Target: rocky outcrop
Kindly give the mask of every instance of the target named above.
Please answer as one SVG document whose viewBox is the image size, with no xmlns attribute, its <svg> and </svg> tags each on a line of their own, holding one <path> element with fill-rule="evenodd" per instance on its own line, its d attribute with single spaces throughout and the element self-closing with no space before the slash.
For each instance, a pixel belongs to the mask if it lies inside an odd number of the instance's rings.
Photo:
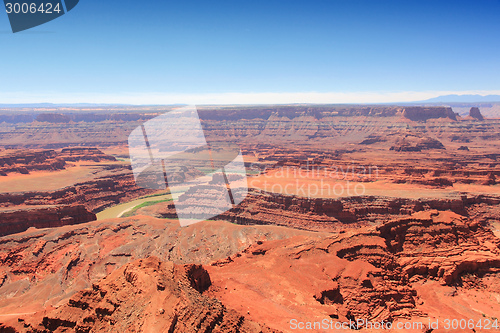
<svg viewBox="0 0 500 333">
<path fill-rule="evenodd" d="M 243 225 L 253 225 L 266 224 L 290 227 L 299 229 L 319 231 L 332 231 L 366 225 L 373 222 L 384 222 L 402 216 L 408 216 L 417 212 L 437 209 L 442 211 L 447 210 L 463 215 L 467 215 L 472 206 L 481 202 L 486 202 L 487 197 L 476 198 L 438 199 L 427 198 L 416 199 L 367 196 L 356 196 L 334 199 L 308 198 L 254 190 L 251 190 L 245 200 L 236 207 L 213 218 L 220 219 Z M 157 206 L 154 215 L 166 218 L 176 218 L 174 203 L 163 206 Z M 492 202 L 500 201 L 500 199 L 491 198 Z"/>
<path fill-rule="evenodd" d="M 348 211 L 343 211 L 342 201 L 338 200 L 318 199 L 308 199 L 291 196 L 284 196 L 271 193 L 265 193 L 251 192 L 242 203 L 230 210 L 212 219 L 220 219 L 243 225 L 274 225 L 285 226 L 300 229 L 322 231 L 331 231 L 337 229 L 344 223 L 353 223 L 357 220 L 354 215 Z M 165 218 L 177 218 L 175 205 L 172 203 L 165 206 L 159 206 L 156 210 L 155 215 Z M 192 197 L 189 199 L 201 203 L 199 204 L 193 204 L 194 208 L 200 206 L 204 197 Z"/>
<path fill-rule="evenodd" d="M 17 314 L 43 310 L 59 304 L 67 304 L 70 298 L 83 289 L 92 288 L 92 285 L 124 265 L 135 260 L 156 256 L 163 261 L 172 261 L 180 265 L 193 263 L 204 264 L 235 254 L 257 241 L 281 239 L 293 236 L 304 232 L 296 230 L 266 226 L 246 227 L 219 221 L 210 221 L 184 228 L 179 225 L 178 221 L 156 219 L 145 216 L 139 218 L 122 218 L 40 230 L 32 229 L 22 233 L 0 237 L 0 314 L 0 322 L 4 321 L 10 313 Z M 211 283 L 199 265 L 188 265 L 189 285 L 200 291 L 205 290 Z M 41 318 L 36 324 L 43 322 Z"/>
<path fill-rule="evenodd" d="M 3 176 L 14 171 L 23 174 L 28 174 L 32 171 L 38 171 L 43 170 L 54 171 L 66 169 L 67 162 L 88 161 L 100 162 L 105 161 L 116 161 L 115 157 L 107 155 L 97 148 L 65 148 L 60 151 L 50 150 L 6 150 L 0 152 L 0 172 Z"/>
<path fill-rule="evenodd" d="M 109 161 L 116 161 L 115 157 L 107 155 L 100 150 L 95 148 L 72 147 L 74 148 L 65 148 L 60 151 L 59 157 L 66 161 L 70 161 L 74 162 L 79 161 L 92 161 L 96 162 Z"/>
<path fill-rule="evenodd" d="M 396 140 L 395 145 L 389 149 L 399 152 L 419 152 L 424 150 L 439 149 L 445 149 L 444 145 L 436 139 L 428 137 L 421 137 L 413 135 L 406 135 L 405 137 Z"/>
<path fill-rule="evenodd" d="M 60 158 L 54 150 L 40 150 L 36 151 L 16 150 L 9 150 L 0 152 L 0 171 L 4 175 L 13 172 L 17 172 L 25 175 L 31 171 L 46 170 L 52 170 L 52 171 L 64 169 L 66 163 L 64 159 Z"/>
<path fill-rule="evenodd" d="M 443 118 L 447 118 L 451 120 L 457 120 L 456 115 L 450 107 L 405 107 L 402 114 L 406 118 L 415 121 L 425 121 L 431 119 Z"/>
<path fill-rule="evenodd" d="M 381 117 L 390 117 L 398 115 L 403 108 L 396 106 L 367 106 L 348 105 L 344 106 L 288 106 L 266 107 L 256 108 L 252 107 L 232 108 L 231 107 L 214 109 L 206 108 L 199 108 L 200 119 L 203 121 L 224 121 L 226 120 L 233 121 L 259 119 L 269 120 L 276 119 L 284 119 L 282 118 L 291 119 L 305 117 L 311 117 L 315 119 L 319 119 L 331 117 L 354 117 L 358 116 Z"/>
<path fill-rule="evenodd" d="M 4 317 L 3 325 L 20 331 L 60 331 L 78 328 L 91 331 L 142 331 L 136 324 L 164 331 L 170 327 L 181 332 L 191 331 L 193 320 L 216 331 L 225 327 L 245 332 L 246 323 L 265 332 L 264 322 L 273 329 L 289 331 L 291 317 L 304 322 L 311 318 L 327 319 L 333 323 L 359 319 L 390 322 L 423 320 L 428 323 L 428 318 L 451 314 L 432 311 L 428 304 L 442 307 L 449 292 L 454 291 L 451 302 L 463 304 L 456 310 L 465 309 L 468 318 L 480 319 L 485 314 L 469 303 L 464 293 L 479 287 L 484 295 L 497 292 L 495 288 L 500 282 L 500 240 L 489 230 L 488 225 L 452 212 L 435 210 L 416 213 L 408 217 L 394 219 L 380 225 L 348 230 L 332 234 L 300 231 L 290 234 L 288 228 L 238 226 L 218 221 L 209 221 L 176 230 L 172 222 L 144 217 L 101 224 L 95 222 L 84 226 L 68 226 L 63 229 L 39 231 L 1 238 L 0 260 L 0 309 L 11 317 Z M 64 304 L 56 309 L 49 308 L 31 316 L 18 306 L 36 308 L 35 304 Z M 492 314 L 500 311 L 497 300 L 481 299 Z M 201 261 L 201 257 L 211 265 L 178 265 L 183 262 Z M 109 275 L 99 282 L 91 281 L 96 275 Z M 136 258 L 146 258 L 152 255 L 160 257 L 135 262 Z M 230 251 L 223 248 L 232 244 Z"/>
<path fill-rule="evenodd" d="M 389 106 L 367 106 L 347 105 L 345 106 L 291 106 L 252 108 L 229 108 L 209 109 L 201 108 L 199 112 L 201 120 L 240 120 L 245 119 L 249 120 L 254 119 L 266 119 L 285 117 L 292 119 L 302 117 L 312 117 L 316 119 L 335 117 L 388 117 L 403 116 L 409 120 L 424 121 L 429 119 L 444 118 L 448 118 L 453 120 L 457 120 L 456 115 L 450 107 L 425 107 L 417 106 L 411 107 Z"/>
<path fill-rule="evenodd" d="M 32 227 L 37 228 L 50 228 L 83 223 L 96 220 L 96 215 L 88 210 L 82 205 L 63 205 L 59 206 L 38 207 L 7 209 L 0 210 L 0 237 L 11 234 L 22 232 Z"/>
<path fill-rule="evenodd" d="M 318 318 L 330 318 L 334 321 L 363 320 L 395 323 L 402 320 L 413 321 L 423 318 L 444 315 L 444 313 L 426 312 L 424 305 L 428 302 L 436 302 L 434 294 L 429 297 L 418 292 L 417 286 L 424 285 L 431 289 L 434 282 L 438 285 L 453 286 L 458 289 L 479 288 L 483 275 L 498 284 L 500 280 L 500 240 L 494 236 L 488 228 L 452 212 L 429 211 L 415 214 L 409 218 L 395 219 L 376 228 L 367 228 L 350 231 L 315 242 L 295 239 L 257 244 L 241 253 L 215 263 L 208 269 L 212 280 L 211 294 L 229 306 L 235 307 L 245 299 L 262 297 L 269 304 L 287 304 L 287 309 L 297 314 L 299 321 L 305 321 L 314 312 Z M 275 320 L 283 327 L 288 324 L 286 312 L 273 307 Z M 254 318 L 266 318 L 266 314 L 253 307 L 249 307 L 249 313 L 257 312 Z M 270 286 L 281 286 L 279 295 L 265 292 Z M 239 294 L 232 294 L 225 291 L 233 286 L 239 286 Z M 470 276 L 476 277 L 475 284 L 461 285 L 464 280 L 471 281 Z M 487 304 L 499 309 L 497 301 L 493 300 Z M 481 312 L 467 314 L 481 319 Z M 293 290 L 293 297 L 285 295 Z M 454 301 L 458 301 L 461 296 L 455 296 Z"/>
<path fill-rule="evenodd" d="M 11 112 L 7 113 L 0 113 L 0 123 L 4 122 L 9 124 L 24 123 L 29 123 L 33 122 L 36 117 L 36 115 L 32 113 L 28 112 L 22 112 L 16 113 Z"/>
<path fill-rule="evenodd" d="M 484 119 L 484 118 L 480 111 L 478 107 L 473 107 L 470 109 L 469 116 L 477 120 L 483 121 Z"/>
<path fill-rule="evenodd" d="M 500 240 L 492 236 L 491 232 L 478 223 L 467 218 L 450 212 L 428 211 L 413 215 L 409 218 L 396 220 L 377 227 L 381 235 L 385 240 L 389 251 L 397 256 L 406 277 L 411 278 L 416 275 L 431 278 L 441 279 L 442 283 L 449 285 L 460 283 L 460 275 L 466 273 L 484 273 L 491 270 L 500 272 Z"/>
<path fill-rule="evenodd" d="M 371 144 L 386 142 L 387 140 L 379 136 L 373 135 L 369 135 L 367 138 L 360 142 L 361 145 L 373 145 Z"/>
<path fill-rule="evenodd" d="M 36 118 L 36 121 L 40 122 L 61 123 L 66 123 L 70 121 L 71 119 L 68 115 L 60 113 L 41 113 L 43 114 L 39 114 Z"/>
<path fill-rule="evenodd" d="M 129 121 L 131 122 L 119 121 L 114 122 L 106 121 L 100 121 L 98 122 L 79 122 L 61 123 L 37 122 L 16 124 L 16 126 L 0 132 L 0 141 L 5 148 L 46 149 L 58 149 L 70 147 L 113 147 L 126 145 L 128 134 L 135 128 L 141 125 L 141 121 Z"/>
<path fill-rule="evenodd" d="M 0 207 L 13 207 L 19 205 L 28 205 L 30 206 L 59 204 L 68 205 L 76 203 L 84 205 L 87 209 L 93 212 L 98 212 L 109 206 L 130 200 L 145 195 L 153 193 L 155 191 L 138 187 L 130 170 L 118 165 L 109 167 L 111 173 L 107 176 L 99 177 L 92 180 L 72 185 L 55 191 L 39 192 L 5 193 L 0 193 Z"/>
<path fill-rule="evenodd" d="M 43 313 L 41 321 L 25 320 L 15 328 L 13 332 L 64 332 L 70 329 L 76 332 L 169 332 L 174 333 L 197 332 L 218 332 L 222 333 L 243 332 L 268 333 L 279 332 L 254 322 L 233 310 L 228 309 L 216 299 L 205 296 L 201 293 L 210 285 L 210 278 L 203 267 L 192 265 L 180 266 L 170 262 L 161 262 L 156 256 L 147 259 L 135 261 L 117 270 L 101 281 L 93 284 L 91 289 L 82 290 L 73 296 L 68 303 L 55 310 Z M 208 281 L 208 285 L 201 285 L 192 281 L 200 281 L 200 276 Z"/>
</svg>

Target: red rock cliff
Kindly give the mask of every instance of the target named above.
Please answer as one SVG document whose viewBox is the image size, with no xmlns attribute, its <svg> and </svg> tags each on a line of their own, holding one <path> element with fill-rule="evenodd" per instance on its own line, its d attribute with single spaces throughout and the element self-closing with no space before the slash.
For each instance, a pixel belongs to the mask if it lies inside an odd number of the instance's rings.
<svg viewBox="0 0 500 333">
<path fill-rule="evenodd" d="M 73 205 L 71 206 L 52 206 L 27 208 L 5 209 L 0 211 L 0 237 L 11 234 L 22 232 L 31 227 L 40 228 L 58 227 L 68 225 L 83 223 L 96 220 L 96 215 L 88 210 L 82 205 Z"/>
</svg>

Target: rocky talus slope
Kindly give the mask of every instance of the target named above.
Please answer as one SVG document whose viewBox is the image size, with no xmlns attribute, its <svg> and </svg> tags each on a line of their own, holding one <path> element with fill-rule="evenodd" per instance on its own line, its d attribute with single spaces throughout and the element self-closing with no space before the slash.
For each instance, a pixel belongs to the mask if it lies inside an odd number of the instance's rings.
<svg viewBox="0 0 500 333">
<path fill-rule="evenodd" d="M 228 309 L 217 300 L 202 294 L 211 284 L 210 277 L 201 265 L 177 265 L 171 262 L 161 262 L 155 256 L 147 259 L 135 261 L 122 267 L 97 283 L 93 284 L 91 289 L 82 290 L 69 299 L 68 303 L 56 309 L 43 312 L 41 321 L 36 318 L 18 322 L 17 332 L 120 332 L 160 332 L 183 333 L 187 332 L 250 333 L 270 333 L 278 331 L 252 321 L 232 310 Z"/>
<path fill-rule="evenodd" d="M 213 264 L 208 268 L 213 284 L 209 292 L 229 307 L 249 312 L 254 320 L 266 322 L 280 322 L 273 327 L 289 328 L 290 317 L 305 322 L 315 319 L 320 321 L 324 319 L 338 321 L 355 320 L 396 322 L 417 321 L 428 322 L 428 318 L 494 318 L 500 309 L 496 298 L 500 296 L 500 240 L 487 228 L 453 212 L 428 211 L 414 214 L 410 218 L 391 221 L 381 226 L 350 231 L 318 241 L 294 238 L 257 244 L 240 253 Z M 477 290 L 476 298 L 485 304 L 474 308 L 469 302 L 467 294 L 471 290 Z M 260 301 L 268 304 L 265 309 L 259 309 Z M 434 299 L 438 293 L 444 293 L 443 299 Z M 423 327 L 419 332 L 428 332 L 428 328 Z M 426 287 L 436 294 L 424 292 Z"/>
<path fill-rule="evenodd" d="M 219 221 L 214 221 L 181 228 L 178 221 L 157 219 L 145 216 L 99 221 L 47 229 L 30 229 L 26 232 L 0 237 L 0 314 L 25 313 L 64 303 L 79 290 L 87 288 L 120 267 L 134 260 L 155 256 L 164 261 L 172 261 L 178 264 L 197 263 L 206 264 L 239 252 L 259 240 L 280 239 L 306 233 L 302 231 L 270 226 L 245 227 Z"/>
</svg>

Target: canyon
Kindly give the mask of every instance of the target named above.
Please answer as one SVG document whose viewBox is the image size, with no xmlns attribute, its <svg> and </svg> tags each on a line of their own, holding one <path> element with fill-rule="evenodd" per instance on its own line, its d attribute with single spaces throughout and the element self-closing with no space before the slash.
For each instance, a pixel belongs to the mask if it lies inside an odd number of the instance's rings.
<svg viewBox="0 0 500 333">
<path fill-rule="evenodd" d="M 240 204 L 209 220 L 181 228 L 172 201 L 154 199 L 169 192 L 141 188 L 135 184 L 127 149 L 127 137 L 133 129 L 172 107 L 112 107 L 106 110 L 25 110 L 17 112 L 0 112 L 0 332 L 43 332 L 146 331 L 152 329 L 174 332 L 198 331 L 211 332 L 292 332 L 291 318 L 301 322 L 325 320 L 332 324 L 360 320 L 390 322 L 394 325 L 421 322 L 422 326 L 408 332 L 446 332 L 428 327 L 429 320 L 462 319 L 498 321 L 500 290 L 500 121 L 476 106 L 456 113 L 452 107 L 339 105 L 297 105 L 289 106 L 252 106 L 200 107 L 198 112 L 207 142 L 214 147 L 224 141 L 240 146 L 247 170 L 249 193 Z M 96 214 L 105 209 L 140 198 L 145 201 L 123 218 L 96 220 Z M 202 209 L 213 209 L 204 199 L 209 187 L 189 199 Z M 203 172 L 189 170 L 188 178 L 198 177 Z M 373 332 L 368 327 L 355 327 L 361 331 Z"/>
<path fill-rule="evenodd" d="M 295 140 L 314 139 L 332 143 L 339 140 L 345 142 L 360 139 L 359 142 L 372 133 L 377 133 L 382 135 L 408 129 L 412 132 L 425 133 L 439 140 L 444 139 L 458 142 L 466 129 L 466 136 L 479 136 L 482 140 L 494 138 L 498 139 L 499 118 L 491 118 L 482 122 L 471 116 L 458 116 L 449 107 L 353 106 L 282 106 L 260 107 L 224 107 L 214 108 L 200 107 L 198 111 L 207 140 L 223 139 L 240 142 L 246 140 L 272 143 Z M 107 148 L 126 145 L 128 134 L 140 124 L 172 109 L 165 107 L 142 110 L 121 110 L 116 113 L 99 113 L 71 111 L 57 112 L 39 111 L 28 116 L 25 111 L 17 114 L 0 110 L 0 141 L 5 148 L 36 148 L 53 149 L 79 146 Z M 477 112 L 473 110 L 473 115 L 478 116 Z"/>
<path fill-rule="evenodd" d="M 182 228 L 174 221 L 141 216 L 114 221 L 107 221 L 27 232 L 2 238 L 2 277 L 1 293 L 9 296 L 0 303 L 0 307 L 5 314 L 4 327 L 20 332 L 48 330 L 58 332 L 78 326 L 90 330 L 133 327 L 147 323 L 171 326 L 177 312 L 179 327 L 189 326 L 190 318 L 210 304 L 218 304 L 215 313 L 222 313 L 215 324 L 206 315 L 202 325 L 222 325 L 225 316 L 238 318 L 241 323 L 264 323 L 275 331 L 292 332 L 288 323 L 291 317 L 303 322 L 308 319 L 341 321 L 361 319 L 396 323 L 465 316 L 478 320 L 485 317 L 495 321 L 499 308 L 495 297 L 500 291 L 500 241 L 489 228 L 486 222 L 480 223 L 450 211 L 429 210 L 415 213 L 406 218 L 397 218 L 377 226 L 362 227 L 333 233 L 301 231 L 276 226 L 240 226 L 220 221 L 209 221 Z M 170 287 L 187 279 L 193 290 L 181 285 L 180 292 L 189 292 L 194 296 L 177 303 Z M 199 262 L 193 276 L 172 275 L 172 271 L 186 272 L 195 267 L 190 262 Z M 472 309 L 465 306 L 478 297 L 482 301 Z M 437 299 L 430 290 L 443 296 Z M 197 304 L 195 309 L 190 308 L 190 302 Z"/>
</svg>

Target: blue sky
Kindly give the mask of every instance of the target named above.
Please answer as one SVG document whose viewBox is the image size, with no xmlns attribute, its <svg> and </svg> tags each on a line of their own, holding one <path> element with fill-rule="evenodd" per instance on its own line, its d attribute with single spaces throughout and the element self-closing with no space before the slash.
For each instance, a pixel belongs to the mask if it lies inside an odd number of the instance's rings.
<svg viewBox="0 0 500 333">
<path fill-rule="evenodd" d="M 97 102 L 148 104 L 174 103 L 325 102 L 377 102 L 421 99 L 449 93 L 500 93 L 500 0 L 464 1 L 392 1 L 378 0 L 274 1 L 210 1 L 80 0 L 79 5 L 62 17 L 39 27 L 15 34 L 11 32 L 6 13 L 0 11 L 0 103 L 53 102 Z"/>
</svg>

